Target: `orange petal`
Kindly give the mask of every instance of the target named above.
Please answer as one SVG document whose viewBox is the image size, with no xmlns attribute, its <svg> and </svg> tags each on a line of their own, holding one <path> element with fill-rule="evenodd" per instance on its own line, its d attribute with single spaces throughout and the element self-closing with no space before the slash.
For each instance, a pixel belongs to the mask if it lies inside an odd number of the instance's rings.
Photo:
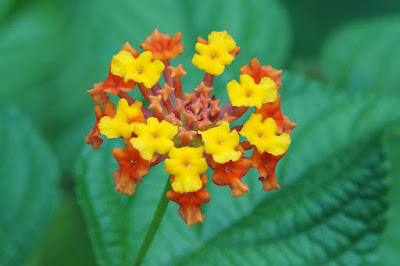
<svg viewBox="0 0 400 266">
<path fill-rule="evenodd" d="M 227 185 L 231 188 L 232 192 L 232 196 L 237 198 L 243 195 L 250 190 L 248 186 L 244 184 L 241 180 L 242 177 L 247 174 L 252 164 L 250 159 L 246 158 L 242 158 L 235 162 L 230 161 L 224 164 L 217 164 L 211 157 L 211 166 L 214 170 L 212 177 L 212 181 L 217 185 L 221 186 L 225 186 Z"/>
<path fill-rule="evenodd" d="M 199 223 L 204 221 L 204 216 L 201 212 L 200 205 L 210 202 L 209 192 L 205 190 L 205 186 L 207 182 L 206 174 L 202 174 L 200 177 L 203 184 L 203 187 L 199 190 L 195 192 L 184 193 L 182 194 L 176 192 L 172 190 L 168 191 L 167 198 L 175 202 L 180 205 L 178 212 L 181 217 L 186 223 L 189 226 Z M 171 184 L 173 181 L 175 176 L 171 176 Z"/>
<path fill-rule="evenodd" d="M 255 148 L 251 157 L 252 163 L 252 167 L 257 168 L 258 172 L 261 176 L 259 179 L 263 184 L 263 188 L 266 192 L 275 189 L 280 189 L 276 176 L 275 171 L 276 166 L 279 161 L 286 153 L 278 156 L 275 156 L 265 152 L 261 154 Z"/>
<path fill-rule="evenodd" d="M 260 109 L 256 109 L 255 112 L 257 114 L 261 114 L 262 116 L 262 121 L 270 117 L 274 119 L 276 123 L 278 128 L 277 133 L 280 134 L 283 132 L 284 115 L 282 114 L 280 105 L 281 101 L 281 97 L 279 93 L 277 98 L 274 102 L 268 103 L 263 104 L 261 108 Z"/>
<path fill-rule="evenodd" d="M 282 85 L 281 78 L 281 76 L 282 70 L 278 70 L 274 69 L 271 65 L 265 66 L 260 66 L 258 59 L 255 58 L 250 61 L 249 67 L 248 65 L 244 65 L 244 66 L 240 68 L 240 73 L 250 75 L 254 80 L 257 85 L 260 82 L 263 77 L 268 77 L 272 79 L 275 83 L 277 87 L 277 89 L 280 89 Z"/>
<path fill-rule="evenodd" d="M 113 155 L 120 167 L 120 169 L 114 172 L 114 181 L 116 185 L 116 190 L 124 194 L 131 195 L 135 192 L 137 182 L 143 182 L 142 177 L 148 173 L 148 169 L 150 165 L 156 158 L 155 155 L 151 161 L 144 160 L 140 157 L 140 153 L 132 146 L 129 140 L 125 140 L 125 150 L 120 148 L 115 148 L 112 152 Z"/>
<path fill-rule="evenodd" d="M 101 118 L 104 116 L 114 117 L 115 115 L 115 111 L 114 104 L 111 102 L 108 102 L 108 101 L 104 103 L 104 111 L 102 107 L 98 106 L 97 105 L 94 109 L 96 117 L 96 120 L 93 129 L 90 130 L 88 134 L 85 138 L 85 143 L 90 144 L 92 145 L 94 149 L 98 149 L 101 145 L 103 141 L 99 136 L 101 135 L 100 131 L 98 127 L 98 124 Z"/>
<path fill-rule="evenodd" d="M 153 55 L 152 59 L 155 60 L 159 59 L 160 60 L 166 60 L 174 58 L 180 55 L 183 51 L 184 47 L 183 43 L 179 44 L 182 38 L 182 34 L 179 32 L 175 34 L 172 38 L 169 34 L 161 34 L 156 28 L 151 35 L 146 38 L 144 42 L 140 46 L 140 48 L 147 51 L 151 51 Z"/>
</svg>

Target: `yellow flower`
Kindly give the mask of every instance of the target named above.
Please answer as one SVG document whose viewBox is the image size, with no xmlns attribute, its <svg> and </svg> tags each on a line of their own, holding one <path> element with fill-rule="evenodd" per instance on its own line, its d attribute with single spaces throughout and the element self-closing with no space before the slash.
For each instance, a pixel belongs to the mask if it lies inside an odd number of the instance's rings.
<svg viewBox="0 0 400 266">
<path fill-rule="evenodd" d="M 108 139 L 122 137 L 126 139 L 131 137 L 133 131 L 137 123 L 145 123 L 145 119 L 141 111 L 142 103 L 138 101 L 129 106 L 129 105 L 126 99 L 122 98 L 118 103 L 115 117 L 113 118 L 106 116 L 102 117 L 99 122 L 98 126 L 101 134 L 105 135 Z"/>
<path fill-rule="evenodd" d="M 187 147 L 177 148 L 173 147 L 169 152 L 169 159 L 165 159 L 165 169 L 169 174 L 174 175 L 174 180 L 171 185 L 174 191 L 180 193 L 194 192 L 200 190 L 203 184 L 200 178 L 200 174 L 204 173 L 207 169 L 207 164 L 205 159 L 203 156 L 204 147 Z"/>
<path fill-rule="evenodd" d="M 236 43 L 229 34 L 225 31 L 221 32 L 213 32 L 208 36 L 209 44 L 200 43 L 196 43 L 195 48 L 199 54 L 195 54 L 191 62 L 197 67 L 212 75 L 219 75 L 223 73 L 226 65 L 232 64 L 234 57 L 230 52 L 236 47 Z"/>
<path fill-rule="evenodd" d="M 235 149 L 239 144 L 239 135 L 236 130 L 230 131 L 229 123 L 223 121 L 220 126 L 209 129 L 203 132 L 199 132 L 202 136 L 205 148 L 205 152 L 212 155 L 214 161 L 220 164 L 223 164 L 230 161 L 235 161 L 239 160 L 242 155 L 240 151 L 236 151 Z"/>
<path fill-rule="evenodd" d="M 155 85 L 158 81 L 165 67 L 163 63 L 159 60 L 152 61 L 152 53 L 149 51 L 144 52 L 135 59 L 131 53 L 122 49 L 118 54 L 113 57 L 111 64 L 111 73 L 120 77 L 124 78 L 124 82 L 126 83 L 130 80 L 132 80 L 139 83 L 143 83 L 148 89 Z"/>
<path fill-rule="evenodd" d="M 262 123 L 262 114 L 251 114 L 250 118 L 244 125 L 240 133 L 242 136 L 246 137 L 251 144 L 255 145 L 259 153 L 266 152 L 275 156 L 281 155 L 285 153 L 291 141 L 289 134 L 283 133 L 279 136 L 275 135 L 277 131 L 277 126 L 275 122 L 272 118 L 268 118 Z"/>
<path fill-rule="evenodd" d="M 230 100 L 233 106 L 244 106 L 251 107 L 256 106 L 257 110 L 261 108 L 262 104 L 275 101 L 277 97 L 277 93 L 276 84 L 270 78 L 266 77 L 262 78 L 259 84 L 255 84 L 255 83 L 252 77 L 246 74 L 240 75 L 240 84 L 235 80 L 233 80 L 227 84 L 227 89 Z"/>
<path fill-rule="evenodd" d="M 178 127 L 173 125 L 168 122 L 164 120 L 160 123 L 157 118 L 151 117 L 147 119 L 147 124 L 139 124 L 135 126 L 134 133 L 138 136 L 130 140 L 133 147 L 139 151 L 142 158 L 149 161 L 152 159 L 154 153 L 157 152 L 160 154 L 166 154 L 171 148 L 174 144 L 172 140 L 178 131 Z"/>
</svg>

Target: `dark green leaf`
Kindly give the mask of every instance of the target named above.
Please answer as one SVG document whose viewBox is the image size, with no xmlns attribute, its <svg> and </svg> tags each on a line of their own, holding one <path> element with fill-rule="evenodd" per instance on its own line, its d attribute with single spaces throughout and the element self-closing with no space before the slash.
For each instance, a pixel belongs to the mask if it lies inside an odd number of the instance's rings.
<svg viewBox="0 0 400 266">
<path fill-rule="evenodd" d="M 352 91 L 357 91 L 370 92 L 376 95 L 380 95 L 385 94 L 399 97 L 400 93 L 398 86 L 400 82 L 400 75 L 397 74 L 400 67 L 400 49 L 398 48 L 400 40 L 400 16 L 384 17 L 352 23 L 339 28 L 330 36 L 323 47 L 322 56 L 322 61 L 325 73 L 330 82 L 340 87 L 347 88 Z"/>
<path fill-rule="evenodd" d="M 319 84 L 308 81 L 300 77 L 285 78 L 285 86 L 281 91 L 288 90 L 282 97 L 285 113 L 300 125 L 293 135 L 293 142 L 288 154 L 281 163 L 278 175 L 282 190 L 266 193 L 262 189 L 254 170 L 243 180 L 250 186 L 251 192 L 238 199 L 233 198 L 228 188 L 217 187 L 210 182 L 207 188 L 211 194 L 211 202 L 204 206 L 205 223 L 188 228 L 177 214 L 177 205 L 171 202 L 160 228 L 145 260 L 145 264 L 153 265 L 166 264 L 203 264 L 207 262 L 218 265 L 235 264 L 280 264 L 344 262 L 355 264 L 369 261 L 373 261 L 384 219 L 386 182 L 384 176 L 385 161 L 379 139 L 377 135 L 384 127 L 399 118 L 400 114 L 387 112 L 397 105 L 395 101 L 362 97 L 349 99 L 332 91 L 328 92 Z M 112 171 L 118 168 L 110 153 L 112 146 L 107 144 L 98 151 L 86 148 L 78 161 L 76 175 L 78 192 L 98 261 L 101 265 L 132 264 L 149 225 L 167 175 L 160 166 L 151 172 L 138 187 L 135 196 L 129 197 L 113 191 Z"/>
<path fill-rule="evenodd" d="M 29 121 L 13 109 L 0 106 L 0 145 L 1 149 L 0 160 L 0 211 L 0 265 L 19 265 L 23 263 L 48 226 L 58 202 L 58 190 L 57 183 L 59 175 L 59 169 L 53 153 Z"/>
<path fill-rule="evenodd" d="M 389 173 L 390 181 L 389 202 L 390 206 L 387 217 L 387 224 L 382 237 L 382 244 L 380 245 L 381 257 L 389 265 L 396 265 L 400 263 L 400 255 L 397 248 L 400 246 L 400 231 L 397 229 L 400 222 L 400 167 L 400 125 L 390 131 L 385 139 L 386 151 L 390 164 Z"/>
</svg>

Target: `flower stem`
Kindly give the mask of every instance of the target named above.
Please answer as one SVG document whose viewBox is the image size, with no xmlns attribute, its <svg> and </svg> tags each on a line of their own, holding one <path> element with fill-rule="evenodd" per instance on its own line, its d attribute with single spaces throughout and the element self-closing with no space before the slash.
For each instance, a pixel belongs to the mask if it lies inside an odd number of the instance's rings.
<svg viewBox="0 0 400 266">
<path fill-rule="evenodd" d="M 155 213 L 153 217 L 153 219 L 147 232 L 144 240 L 138 254 L 135 262 L 134 265 L 138 266 L 142 263 L 147 253 L 147 252 L 151 245 L 155 235 L 161 223 L 162 219 L 164 215 L 169 201 L 166 197 L 166 194 L 169 189 L 170 191 L 170 181 L 171 180 L 167 179 L 167 182 L 162 193 L 162 195 L 160 199 Z"/>
</svg>

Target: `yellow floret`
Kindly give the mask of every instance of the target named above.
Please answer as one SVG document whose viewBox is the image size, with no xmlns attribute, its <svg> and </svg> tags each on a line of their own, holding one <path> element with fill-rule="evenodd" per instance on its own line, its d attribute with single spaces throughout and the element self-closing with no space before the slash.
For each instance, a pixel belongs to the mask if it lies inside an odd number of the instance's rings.
<svg viewBox="0 0 400 266">
<path fill-rule="evenodd" d="M 236 47 L 236 43 L 229 34 L 225 31 L 221 32 L 212 32 L 208 37 L 209 43 L 208 45 L 201 43 L 196 43 L 195 48 L 199 54 L 195 54 L 191 62 L 197 67 L 212 75 L 219 75 L 223 73 L 226 65 L 230 65 L 235 57 L 228 53 Z"/>
<path fill-rule="evenodd" d="M 202 139 L 204 143 L 206 153 L 211 154 L 213 158 L 217 163 L 222 164 L 226 163 L 230 161 L 235 161 L 239 160 L 242 155 L 240 151 L 236 151 L 235 149 L 239 144 L 239 135 L 236 130 L 230 131 L 229 125 L 227 122 L 223 121 L 220 126 L 209 129 L 203 132 L 198 132 L 202 135 Z"/>
<path fill-rule="evenodd" d="M 149 161 L 152 159 L 154 153 L 157 152 L 160 154 L 166 154 L 171 148 L 174 144 L 172 140 L 178 131 L 178 127 L 173 125 L 166 121 L 159 122 L 157 118 L 151 117 L 147 119 L 147 124 L 139 124 L 134 128 L 134 132 L 137 136 L 136 138 L 132 138 L 130 141 L 133 147 L 139 151 L 142 158 Z"/>
<path fill-rule="evenodd" d="M 133 131 L 137 123 L 144 123 L 145 119 L 141 111 L 142 103 L 137 101 L 129 106 L 129 105 L 126 99 L 122 98 L 118 103 L 115 117 L 113 118 L 106 116 L 102 117 L 99 122 L 98 126 L 101 134 L 104 135 L 108 138 L 115 138 L 122 137 L 126 139 L 131 137 Z"/>
<path fill-rule="evenodd" d="M 251 107 L 256 106 L 257 110 L 261 108 L 262 104 L 275 101 L 277 97 L 277 93 L 276 84 L 270 78 L 266 77 L 262 78 L 259 84 L 255 84 L 255 83 L 252 77 L 246 74 L 240 75 L 240 84 L 235 80 L 233 80 L 227 84 L 227 89 L 230 100 L 233 106 L 244 106 Z"/>
<path fill-rule="evenodd" d="M 163 63 L 159 60 L 152 61 L 152 53 L 149 51 L 143 52 L 136 60 L 130 52 L 123 50 L 113 57 L 111 64 L 111 73 L 120 77 L 124 77 L 124 82 L 126 83 L 130 80 L 132 80 L 139 83 L 143 83 L 148 89 L 155 85 L 158 81 L 165 67 Z"/>
<path fill-rule="evenodd" d="M 178 193 L 194 192 L 200 190 L 202 187 L 202 182 L 199 176 L 207 170 L 207 164 L 205 159 L 203 156 L 204 147 L 187 147 L 177 148 L 173 147 L 169 152 L 169 159 L 165 159 L 165 170 L 170 174 L 175 176 L 175 178 L 171 185 L 173 190 Z"/>
<path fill-rule="evenodd" d="M 280 136 L 275 135 L 277 131 L 277 126 L 275 122 L 272 118 L 268 118 L 262 123 L 262 114 L 252 114 L 249 119 L 244 125 L 240 133 L 243 136 L 247 138 L 250 143 L 256 146 L 257 150 L 261 153 L 266 152 L 276 156 L 284 154 L 289 146 L 291 140 L 289 135 L 283 132 Z"/>
</svg>

